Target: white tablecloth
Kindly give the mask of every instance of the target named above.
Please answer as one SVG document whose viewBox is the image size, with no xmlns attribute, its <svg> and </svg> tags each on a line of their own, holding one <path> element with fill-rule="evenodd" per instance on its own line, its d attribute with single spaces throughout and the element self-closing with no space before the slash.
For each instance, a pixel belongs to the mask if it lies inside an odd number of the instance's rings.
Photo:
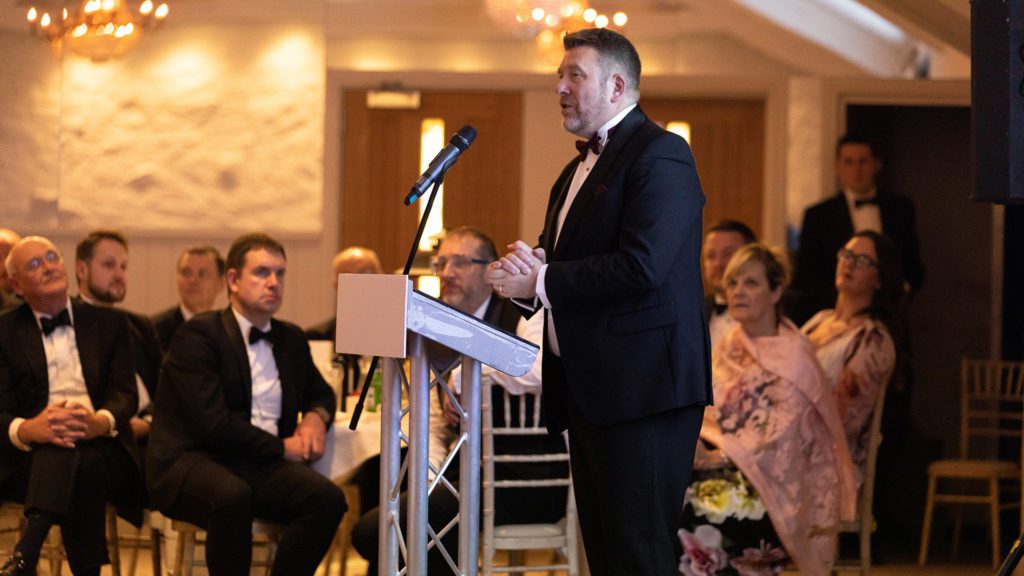
<svg viewBox="0 0 1024 576">
<path fill-rule="evenodd" d="M 347 476 L 369 458 L 380 453 L 381 417 L 379 412 L 370 412 L 363 410 L 357 429 L 353 431 L 349 429 L 351 413 L 345 412 L 336 412 L 334 424 L 328 432 L 324 456 L 312 464 L 313 468 L 324 476 L 335 480 Z"/>
</svg>

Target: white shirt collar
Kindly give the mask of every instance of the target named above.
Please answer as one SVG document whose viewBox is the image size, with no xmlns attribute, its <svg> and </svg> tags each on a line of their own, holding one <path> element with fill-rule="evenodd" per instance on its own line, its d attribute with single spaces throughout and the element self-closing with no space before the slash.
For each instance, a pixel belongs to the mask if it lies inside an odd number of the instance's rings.
<svg viewBox="0 0 1024 576">
<path fill-rule="evenodd" d="M 252 323 L 232 305 L 231 309 L 238 324 L 244 340 L 248 346 L 249 333 L 253 325 Z M 265 326 L 257 328 L 265 332 L 271 330 L 271 322 L 268 322 Z"/>
<path fill-rule="evenodd" d="M 196 315 L 190 311 L 183 303 L 179 303 L 179 310 L 183 317 L 184 321 L 188 321 Z"/>
<path fill-rule="evenodd" d="M 633 103 L 621 111 L 600 128 L 596 132 L 600 148 L 603 150 L 607 143 L 608 139 L 608 132 L 623 120 L 628 113 L 632 111 L 637 105 L 637 103 Z"/>
<path fill-rule="evenodd" d="M 53 316 L 39 312 L 34 309 L 30 308 L 36 320 L 37 325 L 41 330 L 41 325 L 40 318 L 44 316 L 48 318 L 52 318 Z M 71 303 L 70 296 L 66 302 L 65 308 L 68 312 L 69 316 L 73 327 L 74 321 L 74 315 Z"/>
<path fill-rule="evenodd" d="M 483 319 L 486 313 L 488 307 L 494 295 L 489 295 L 483 302 L 479 308 L 473 313 L 473 316 L 478 319 Z"/>
<path fill-rule="evenodd" d="M 873 199 L 877 197 L 877 188 L 873 187 L 866 195 L 860 196 L 856 194 L 853 190 L 844 188 L 843 192 L 848 204 L 851 208 L 855 207 L 855 201 L 860 200 Z"/>
</svg>

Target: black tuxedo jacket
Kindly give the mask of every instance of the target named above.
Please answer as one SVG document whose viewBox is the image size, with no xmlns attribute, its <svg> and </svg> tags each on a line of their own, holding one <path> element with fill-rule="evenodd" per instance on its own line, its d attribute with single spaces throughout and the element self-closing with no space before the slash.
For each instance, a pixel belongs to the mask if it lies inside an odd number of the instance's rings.
<svg viewBox="0 0 1024 576">
<path fill-rule="evenodd" d="M 552 310 L 561 358 L 550 351 L 546 330 L 543 369 L 544 401 L 549 428 L 554 432 L 566 428 L 566 395 L 570 393 L 588 420 L 600 426 L 623 422 L 680 407 L 711 402 L 709 342 L 700 266 L 703 196 L 692 155 L 685 140 L 660 128 L 637 107 L 620 122 L 570 207 L 556 243 L 557 217 L 580 159 L 574 159 L 565 168 L 551 190 L 545 226 L 539 242 L 548 255 L 545 288 Z"/>
<path fill-rule="evenodd" d="M 175 306 L 156 315 L 151 318 L 153 326 L 155 330 L 163 352 L 166 352 L 169 348 L 174 335 L 178 329 L 185 321 L 179 306 Z"/>
<path fill-rule="evenodd" d="M 124 313 L 71 301 L 75 336 L 86 386 L 95 410 L 105 409 L 114 414 L 119 442 L 129 454 L 136 466 L 132 472 L 141 481 L 139 454 L 129 422 L 137 409 L 138 398 L 129 328 Z M 8 476 L 18 467 L 26 464 L 28 455 L 12 445 L 7 433 L 14 418 L 32 418 L 47 406 L 49 397 L 47 364 L 41 333 L 31 309 L 26 303 L 0 317 L 0 481 Z"/>
<path fill-rule="evenodd" d="M 134 364 L 136 372 L 141 379 L 151 399 L 155 398 L 155 394 L 159 375 L 159 370 L 162 359 L 162 351 L 158 336 L 151 321 L 146 317 L 126 310 L 114 308 L 113 310 L 125 315 L 128 321 L 129 334 L 134 356 Z M 72 297 L 72 301 L 83 305 L 92 306 L 79 296 Z"/>
<path fill-rule="evenodd" d="M 181 326 L 165 358 L 154 408 L 154 417 L 147 454 L 147 477 L 151 500 L 158 509 L 166 509 L 173 504 L 182 483 L 191 468 L 200 462 L 224 456 L 276 461 L 284 457 L 283 439 L 292 435 L 296 429 L 298 415 L 321 406 L 333 415 L 335 410 L 334 393 L 314 365 L 306 337 L 299 327 L 287 322 L 272 319 L 272 330 L 277 334 L 273 351 L 281 383 L 282 402 L 278 436 L 274 436 L 251 424 L 252 380 L 245 342 L 233 313 L 229 307 L 222 312 L 200 315 Z"/>
<path fill-rule="evenodd" d="M 853 223 L 845 196 L 841 190 L 836 196 L 808 208 L 805 212 L 800 235 L 800 245 L 793 285 L 795 303 L 790 312 L 795 321 L 802 323 L 819 310 L 833 307 L 837 296 L 835 287 L 836 255 L 854 233 Z M 924 267 L 920 257 L 914 206 L 907 198 L 879 190 L 877 197 L 883 233 L 894 241 L 900 251 L 904 278 L 910 285 L 912 292 L 919 289 L 924 279 Z"/>
</svg>

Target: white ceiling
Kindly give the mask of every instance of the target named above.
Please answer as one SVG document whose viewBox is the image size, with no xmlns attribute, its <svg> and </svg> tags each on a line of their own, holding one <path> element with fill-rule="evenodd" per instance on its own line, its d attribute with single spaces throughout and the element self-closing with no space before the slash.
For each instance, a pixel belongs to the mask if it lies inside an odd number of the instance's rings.
<svg viewBox="0 0 1024 576">
<path fill-rule="evenodd" d="M 890 77 L 906 75 L 906 70 L 922 53 L 931 53 L 933 58 L 951 55 L 961 60 L 970 58 L 970 0 L 589 0 L 592 6 L 603 11 L 624 10 L 630 17 L 625 33 L 636 42 L 686 46 L 688 39 L 716 37 L 754 51 L 793 70 L 805 74 Z M 172 10 L 169 22 L 264 22 L 295 18 L 326 21 L 325 31 L 329 39 L 382 39 L 394 41 L 467 40 L 478 42 L 522 40 L 512 28 L 497 25 L 487 14 L 483 0 L 169 0 Z M 858 3 L 860 7 L 870 8 L 904 31 L 903 39 L 894 40 L 867 27 L 830 5 L 834 2 Z M 24 29 L 25 0 L 0 0 L 0 28 Z"/>
</svg>

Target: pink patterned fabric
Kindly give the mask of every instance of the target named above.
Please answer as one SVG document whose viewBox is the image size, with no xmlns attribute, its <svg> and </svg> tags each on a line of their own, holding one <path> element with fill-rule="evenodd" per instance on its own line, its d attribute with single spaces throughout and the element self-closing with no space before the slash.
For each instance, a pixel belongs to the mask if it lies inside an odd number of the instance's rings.
<svg viewBox="0 0 1024 576">
<path fill-rule="evenodd" d="M 783 319 L 777 336 L 749 338 L 740 326 L 727 335 L 715 350 L 712 372 L 716 405 L 706 410 L 701 436 L 723 450 L 758 492 L 781 542 L 804 575 L 827 575 L 834 561 L 838 522 L 855 517 L 856 485 L 845 437 L 834 399 L 814 356 L 814 350 L 791 322 Z"/>
<path fill-rule="evenodd" d="M 806 323 L 801 329 L 815 348 L 818 361 L 835 396 L 839 412 L 845 431 L 852 460 L 857 468 L 859 484 L 863 477 L 866 462 L 870 431 L 870 425 L 879 391 L 892 375 L 895 363 L 895 348 L 891 336 L 883 324 L 868 317 L 860 317 L 854 322 L 843 324 L 836 322 L 834 310 L 823 310 Z"/>
</svg>

